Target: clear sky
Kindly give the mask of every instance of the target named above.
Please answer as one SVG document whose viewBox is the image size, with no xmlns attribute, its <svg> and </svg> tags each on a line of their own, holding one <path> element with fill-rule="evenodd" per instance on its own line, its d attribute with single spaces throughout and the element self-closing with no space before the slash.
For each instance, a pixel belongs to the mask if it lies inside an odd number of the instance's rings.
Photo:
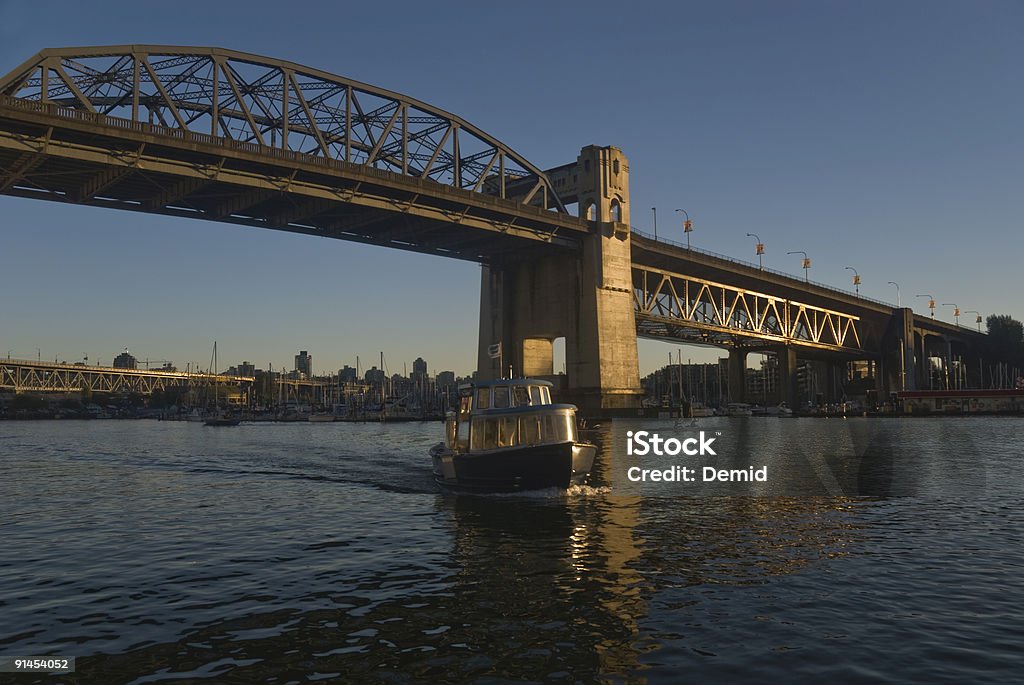
<svg viewBox="0 0 1024 685">
<path fill-rule="evenodd" d="M 652 207 L 658 207 L 659 234 L 683 240 L 674 209 L 684 207 L 694 221 L 693 245 L 755 262 L 753 232 L 767 245 L 766 266 L 801 274 L 796 249 L 810 253 L 812 279 L 850 289 L 851 265 L 863 277 L 862 294 L 895 303 L 894 280 L 901 284 L 903 303 L 927 312 L 923 292 L 972 310 L 1023 317 L 1024 217 L 1024 4 L 1015 1 L 911 2 L 654 2 L 382 3 L 221 1 L 205 3 L 94 2 L 88 3 L 0 0 L 0 72 L 9 71 L 43 47 L 140 43 L 218 46 L 286 59 L 404 93 L 459 115 L 498 138 L 543 169 L 570 162 L 586 144 L 619 146 L 630 159 L 632 224 L 650 232 Z M 245 360 L 289 369 L 298 350 L 310 350 L 317 371 L 333 371 L 360 358 L 364 369 L 385 354 L 392 373 L 422 355 L 431 371 L 471 372 L 476 360 L 479 266 L 452 260 L 245 227 L 0 197 L 0 355 L 108 362 L 126 346 L 139 358 L 207 363 L 216 338 L 222 367 Z M 671 346 L 641 343 L 641 371 L 663 365 Z M 952 308 L 939 306 L 937 316 L 952 321 Z M 708 358 L 694 348 L 683 357 Z"/>
</svg>

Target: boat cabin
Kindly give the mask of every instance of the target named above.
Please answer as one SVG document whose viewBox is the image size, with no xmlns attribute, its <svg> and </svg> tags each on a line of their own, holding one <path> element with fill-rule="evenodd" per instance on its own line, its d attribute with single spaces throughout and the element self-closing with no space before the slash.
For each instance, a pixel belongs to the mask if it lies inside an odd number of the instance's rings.
<svg viewBox="0 0 1024 685">
<path fill-rule="evenodd" d="M 449 414 L 446 427 L 446 446 L 454 452 L 480 452 L 524 446 L 573 442 L 577 441 L 576 406 L 568 404 L 551 404 L 551 382 L 532 379 L 502 379 L 461 386 L 457 411 Z"/>
</svg>

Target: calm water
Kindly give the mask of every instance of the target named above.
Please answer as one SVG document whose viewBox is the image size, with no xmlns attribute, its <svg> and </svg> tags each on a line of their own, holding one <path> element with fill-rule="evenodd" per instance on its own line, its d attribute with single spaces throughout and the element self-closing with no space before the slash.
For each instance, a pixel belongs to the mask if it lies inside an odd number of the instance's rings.
<svg viewBox="0 0 1024 685">
<path fill-rule="evenodd" d="M 226 430 L 170 421 L 0 422 L 0 655 L 62 654 L 79 657 L 75 675 L 0 675 L 0 681 L 81 683 L 546 682 L 1007 682 L 1024 678 L 1024 543 L 1023 421 L 1007 418 L 886 420 L 738 419 L 706 419 L 705 426 L 743 435 L 752 456 L 772 455 L 798 445 L 826 487 L 822 496 L 746 497 L 621 496 L 608 448 L 600 456 L 594 486 L 565 493 L 473 497 L 442 494 L 433 486 L 426 451 L 441 436 L 441 424 L 252 424 Z"/>
</svg>

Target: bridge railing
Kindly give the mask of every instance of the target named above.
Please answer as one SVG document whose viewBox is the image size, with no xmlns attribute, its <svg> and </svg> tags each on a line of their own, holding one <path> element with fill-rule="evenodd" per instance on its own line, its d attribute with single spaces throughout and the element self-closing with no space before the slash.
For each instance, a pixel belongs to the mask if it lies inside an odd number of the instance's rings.
<svg viewBox="0 0 1024 685">
<path fill-rule="evenodd" d="M 792 279 L 853 298 L 896 309 L 896 306 L 891 303 L 868 297 L 830 285 L 814 281 L 810 281 L 789 273 L 766 267 L 762 267 L 757 264 L 711 251 L 693 247 L 667 239 L 657 238 L 645 232 L 631 226 L 631 232 L 651 241 L 669 245 L 729 262 Z"/>
<path fill-rule="evenodd" d="M 548 219 L 557 216 L 561 222 L 577 223 L 584 229 L 587 225 L 585 221 L 569 214 L 559 213 L 533 205 L 480 192 L 449 186 L 438 182 L 354 163 L 301 152 L 230 139 L 192 131 L 135 121 L 58 105 L 4 95 L 0 95 L 0 105 L 42 114 L 134 131 L 141 133 L 257 154 L 283 160 L 315 165 L 328 169 L 349 170 L 391 181 L 408 184 L 413 183 L 422 188 L 429 186 L 432 193 L 482 202 L 498 208 L 513 206 L 519 211 L 529 213 Z"/>
</svg>

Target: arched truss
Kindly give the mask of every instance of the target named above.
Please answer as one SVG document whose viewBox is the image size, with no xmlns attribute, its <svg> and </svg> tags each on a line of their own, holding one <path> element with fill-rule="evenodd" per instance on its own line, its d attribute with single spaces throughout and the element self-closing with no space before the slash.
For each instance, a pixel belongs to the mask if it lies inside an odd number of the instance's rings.
<svg viewBox="0 0 1024 685">
<path fill-rule="evenodd" d="M 406 96 L 289 62 L 224 49 L 162 46 L 116 46 L 43 50 L 0 80 L 0 94 L 109 116 L 382 169 L 463 189 L 489 194 L 565 213 L 565 208 L 545 174 L 502 143 L 458 117 Z"/>
<path fill-rule="evenodd" d="M 661 338 L 723 346 L 779 343 L 838 352 L 859 353 L 864 349 L 859 331 L 860 317 L 845 313 L 699 278 L 633 265 L 634 309 L 639 336 Z"/>
</svg>

